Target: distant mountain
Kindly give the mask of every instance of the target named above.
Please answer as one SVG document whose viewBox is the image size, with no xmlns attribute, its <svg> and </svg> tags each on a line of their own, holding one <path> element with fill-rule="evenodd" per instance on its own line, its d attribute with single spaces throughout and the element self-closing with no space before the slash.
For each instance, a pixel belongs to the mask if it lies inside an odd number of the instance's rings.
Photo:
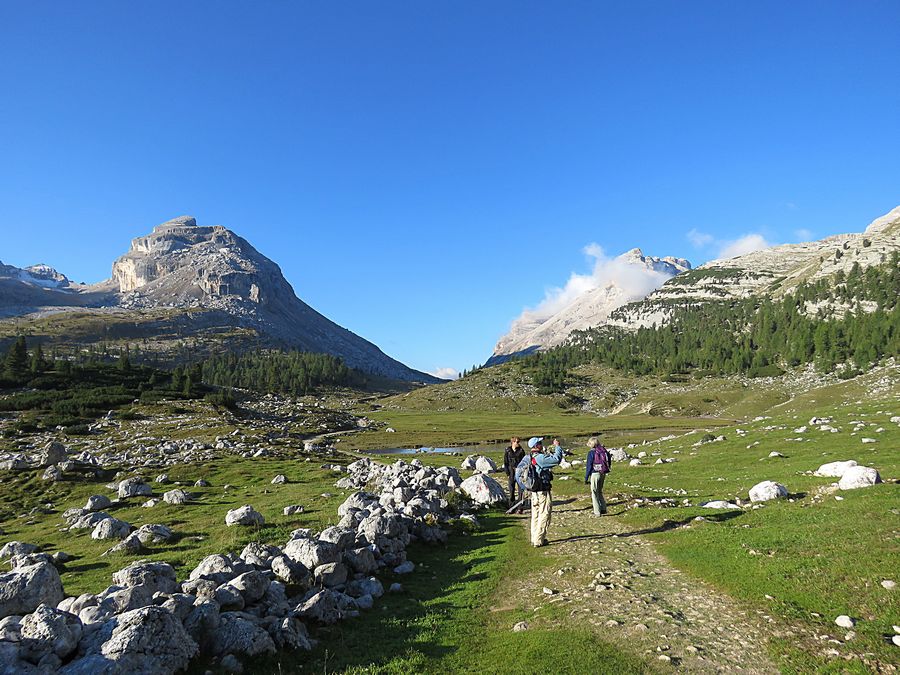
<svg viewBox="0 0 900 675">
<path fill-rule="evenodd" d="M 549 316 L 543 316 L 528 312 L 514 322 L 509 332 L 500 339 L 486 365 L 492 365 L 503 362 L 512 356 L 521 355 L 563 344 L 574 330 L 584 330 L 606 322 L 611 312 L 617 308 L 641 298 L 649 291 L 676 275 L 691 269 L 691 264 L 685 259 L 670 257 L 661 258 L 644 255 L 640 248 L 634 248 L 617 257 L 613 262 L 619 272 L 603 284 L 580 295 L 559 311 Z M 640 276 L 640 283 L 629 283 L 629 278 L 636 274 Z"/>
<path fill-rule="evenodd" d="M 348 365 L 373 374 L 406 381 L 437 382 L 435 377 L 413 370 L 384 354 L 377 346 L 329 320 L 299 299 L 275 263 L 258 252 L 252 245 L 223 226 L 198 226 L 194 217 L 185 216 L 160 224 L 149 235 L 133 239 L 130 250 L 113 263 L 111 280 L 91 286 L 74 285 L 53 269 L 42 265 L 22 270 L 5 265 L 0 271 L 0 311 L 6 316 L 20 316 L 34 311 L 39 316 L 75 308 L 92 316 L 109 317 L 103 335 L 121 340 L 140 339 L 152 349 L 156 343 L 164 350 L 203 338 L 207 350 L 218 348 L 281 347 L 340 355 Z M 85 340 L 96 338 L 92 331 L 86 330 Z"/>
<path fill-rule="evenodd" d="M 775 298 L 784 295 L 802 283 L 835 276 L 840 272 L 847 273 L 856 263 L 863 269 L 884 262 L 892 252 L 900 249 L 900 206 L 868 225 L 864 232 L 835 235 L 813 242 L 781 245 L 731 258 L 711 261 L 671 279 L 641 301 L 625 305 L 610 314 L 607 324 L 633 329 L 666 323 L 675 307 L 763 295 Z"/>
</svg>

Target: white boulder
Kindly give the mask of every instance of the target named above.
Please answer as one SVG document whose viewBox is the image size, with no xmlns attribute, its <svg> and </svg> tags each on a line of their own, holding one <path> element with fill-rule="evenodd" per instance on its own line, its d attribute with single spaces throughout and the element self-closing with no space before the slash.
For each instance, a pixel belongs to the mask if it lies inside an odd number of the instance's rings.
<svg viewBox="0 0 900 675">
<path fill-rule="evenodd" d="M 759 502 L 785 498 L 788 496 L 788 489 L 783 485 L 774 481 L 763 481 L 750 489 L 749 495 L 751 502 Z"/>
<path fill-rule="evenodd" d="M 507 496 L 503 488 L 496 480 L 485 474 L 475 474 L 462 482 L 460 490 L 477 504 L 487 506 L 507 501 Z"/>
<path fill-rule="evenodd" d="M 226 515 L 225 522 L 227 526 L 241 525 L 244 526 L 263 525 L 265 521 L 262 515 L 255 510 L 251 505 L 245 505 L 235 509 L 229 510 Z"/>
<path fill-rule="evenodd" d="M 861 466 L 854 466 L 847 470 L 842 476 L 838 485 L 841 490 L 848 490 L 868 487 L 883 482 L 877 470 L 873 468 Z"/>
<path fill-rule="evenodd" d="M 857 462 L 853 460 L 848 460 L 846 461 L 837 461 L 824 464 L 819 467 L 814 473 L 814 475 L 822 477 L 835 477 L 839 478 L 843 476 L 846 471 L 853 467 L 857 467 Z"/>
</svg>

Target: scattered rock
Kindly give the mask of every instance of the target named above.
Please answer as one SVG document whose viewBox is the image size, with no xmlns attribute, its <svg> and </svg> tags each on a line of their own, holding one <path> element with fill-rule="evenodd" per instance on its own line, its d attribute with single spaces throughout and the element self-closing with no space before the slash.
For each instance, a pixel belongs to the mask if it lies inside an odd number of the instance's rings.
<svg viewBox="0 0 900 675">
<path fill-rule="evenodd" d="M 751 502 L 760 502 L 784 498 L 788 496 L 787 488 L 781 484 L 773 481 L 764 481 L 751 488 L 749 495 Z"/>
<path fill-rule="evenodd" d="M 249 504 L 244 506 L 228 511 L 225 518 L 225 522 L 227 526 L 241 525 L 244 526 L 260 526 L 264 524 L 264 519 L 262 515 L 256 511 Z"/>
</svg>

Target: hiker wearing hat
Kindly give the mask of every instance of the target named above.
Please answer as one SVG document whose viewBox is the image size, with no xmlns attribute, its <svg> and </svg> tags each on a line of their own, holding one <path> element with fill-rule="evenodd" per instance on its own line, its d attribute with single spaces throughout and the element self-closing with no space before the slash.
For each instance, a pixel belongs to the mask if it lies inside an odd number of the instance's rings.
<svg viewBox="0 0 900 675">
<path fill-rule="evenodd" d="M 527 442 L 531 453 L 523 459 L 523 463 L 527 461 L 531 463 L 536 470 L 537 478 L 536 484 L 531 488 L 532 495 L 531 518 L 531 544 L 536 547 L 544 546 L 548 543 L 547 536 L 551 519 L 552 504 L 551 487 L 552 475 L 551 468 L 559 465 L 563 458 L 563 450 L 557 439 L 553 440 L 554 453 L 544 453 L 543 437 L 533 437 Z"/>
<path fill-rule="evenodd" d="M 599 516 L 607 513 L 607 506 L 602 492 L 606 474 L 610 472 L 611 459 L 610 454 L 606 448 L 602 445 L 597 437 L 591 437 L 587 444 L 589 449 L 586 461 L 586 467 L 585 484 L 589 484 L 592 499 L 594 516 Z"/>
</svg>

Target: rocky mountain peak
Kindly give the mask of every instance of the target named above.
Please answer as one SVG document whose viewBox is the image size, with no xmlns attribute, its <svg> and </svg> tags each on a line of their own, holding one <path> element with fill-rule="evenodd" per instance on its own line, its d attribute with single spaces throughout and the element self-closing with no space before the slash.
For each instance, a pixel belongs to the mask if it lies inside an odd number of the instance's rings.
<svg viewBox="0 0 900 675">
<path fill-rule="evenodd" d="M 129 251 L 114 262 L 112 273 L 121 293 L 133 293 L 129 304 L 155 303 L 162 298 L 174 306 L 193 305 L 220 307 L 224 300 L 262 302 L 275 293 L 292 292 L 276 264 L 263 256 L 247 242 L 222 226 L 198 226 L 194 217 L 182 216 L 159 225 L 147 236 L 134 238 Z"/>
<path fill-rule="evenodd" d="M 673 276 L 691 269 L 690 261 L 669 256 L 663 258 L 645 255 L 641 248 L 635 247 L 618 256 L 601 268 L 595 269 L 591 282 L 593 286 L 579 295 L 567 305 L 549 314 L 538 312 L 526 312 L 512 324 L 510 331 L 499 340 L 487 364 L 499 363 L 514 355 L 527 353 L 563 344 L 573 331 L 586 329 L 603 323 L 612 311 L 625 304 L 641 299 Z"/>
<path fill-rule="evenodd" d="M 900 233 L 900 206 L 898 206 L 886 214 L 876 219 L 869 224 L 865 230 L 865 234 L 879 234 Z"/>
</svg>

